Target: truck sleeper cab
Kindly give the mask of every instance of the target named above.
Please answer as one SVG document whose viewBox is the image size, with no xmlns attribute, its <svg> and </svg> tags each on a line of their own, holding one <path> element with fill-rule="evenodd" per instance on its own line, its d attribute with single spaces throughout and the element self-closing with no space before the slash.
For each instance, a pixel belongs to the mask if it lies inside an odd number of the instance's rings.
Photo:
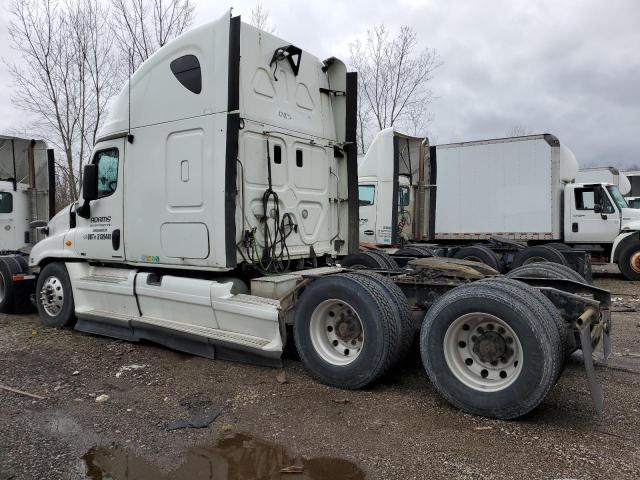
<svg viewBox="0 0 640 480">
<path fill-rule="evenodd" d="M 515 418 L 538 406 L 558 377 L 566 354 L 581 347 L 590 360 L 592 344 L 608 337 L 608 293 L 581 283 L 561 282 L 539 286 L 496 277 L 496 272 L 478 265 L 418 262 L 406 269 L 354 270 L 339 266 L 347 254 L 358 252 L 357 161 L 355 147 L 356 79 L 336 57 L 321 61 L 290 43 L 240 22 L 240 18 L 227 16 L 176 38 L 149 58 L 132 77 L 115 103 L 84 173 L 82 199 L 61 211 L 49 222 L 47 238 L 34 246 L 28 263 L 37 275 L 36 301 L 43 324 L 54 327 L 73 326 L 76 330 L 134 341 L 145 339 L 201 356 L 279 365 L 283 347 L 291 333 L 305 368 L 319 381 L 341 388 L 362 388 L 398 366 L 409 350 L 419 328 L 425 369 L 440 392 L 457 407 L 473 413 L 502 418 Z M 592 384 L 596 406 L 601 409 L 601 392 Z M 426 313 L 425 321 L 416 326 L 413 318 Z M 561 313 L 547 302 L 565 305 Z M 450 316 L 454 303 L 460 315 Z"/>
</svg>

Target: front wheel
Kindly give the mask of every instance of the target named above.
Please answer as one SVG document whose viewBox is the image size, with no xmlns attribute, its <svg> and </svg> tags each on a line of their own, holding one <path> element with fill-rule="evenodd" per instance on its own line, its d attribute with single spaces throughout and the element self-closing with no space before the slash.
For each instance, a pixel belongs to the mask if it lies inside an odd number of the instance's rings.
<svg viewBox="0 0 640 480">
<path fill-rule="evenodd" d="M 60 263 L 52 263 L 45 266 L 40 273 L 36 287 L 36 299 L 37 307 L 43 326 L 61 328 L 67 326 L 73 326 L 76 320 L 75 315 L 75 308 L 71 284 L 67 270 L 64 264 Z"/>
<path fill-rule="evenodd" d="M 640 281 L 640 242 L 632 242 L 623 248 L 618 259 L 618 265 L 620 270 L 626 279 L 633 281 Z"/>
</svg>

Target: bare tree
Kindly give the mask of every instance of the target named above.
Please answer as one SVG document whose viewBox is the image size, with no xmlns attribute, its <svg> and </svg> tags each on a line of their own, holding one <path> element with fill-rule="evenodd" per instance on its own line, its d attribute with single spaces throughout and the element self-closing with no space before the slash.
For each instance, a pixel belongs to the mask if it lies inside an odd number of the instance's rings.
<svg viewBox="0 0 640 480">
<path fill-rule="evenodd" d="M 506 132 L 506 137 L 516 137 L 529 135 L 533 134 L 533 130 L 528 126 L 521 124 L 513 124 Z"/>
<path fill-rule="evenodd" d="M 359 40 L 350 45 L 350 62 L 359 74 L 359 88 L 362 92 L 362 101 L 359 108 L 369 111 L 378 130 L 399 124 L 415 132 L 416 128 L 424 129 L 429 120 L 428 107 L 434 98 L 432 92 L 428 87 L 428 82 L 432 79 L 434 72 L 441 64 L 438 54 L 434 49 L 427 48 L 418 51 L 417 34 L 410 27 L 402 27 L 398 35 L 391 40 L 383 24 L 368 30 L 365 43 Z M 359 137 L 360 148 L 363 152 L 366 146 L 365 141 L 366 133 L 361 131 Z M 363 118 L 367 115 L 363 112 L 358 115 Z"/>
<path fill-rule="evenodd" d="M 171 40 L 185 31 L 193 23 L 194 6 L 190 0 L 111 0 L 114 12 L 112 25 L 119 45 L 119 50 L 124 53 L 126 59 L 131 62 L 131 68 L 134 70 L 152 54 Z M 130 58 L 126 57 L 130 51 Z"/>
<path fill-rule="evenodd" d="M 11 20 L 9 26 L 10 45 L 19 53 L 20 61 L 7 66 L 14 80 L 13 101 L 16 106 L 35 115 L 36 123 L 32 129 L 55 146 L 62 153 L 63 161 L 58 164 L 66 179 L 65 184 L 72 198 L 77 198 L 81 168 L 99 126 L 106 99 L 112 92 L 111 80 L 104 68 L 109 62 L 109 52 L 102 37 L 106 32 L 95 30 L 106 13 L 97 0 L 80 0 L 75 3 L 64 3 L 54 0 L 13 0 L 10 6 Z"/>
<path fill-rule="evenodd" d="M 268 10 L 264 8 L 261 1 L 258 1 L 255 7 L 252 9 L 250 17 L 250 24 L 259 29 L 273 34 L 276 33 L 276 28 L 271 24 L 270 19 L 270 14 Z"/>
</svg>

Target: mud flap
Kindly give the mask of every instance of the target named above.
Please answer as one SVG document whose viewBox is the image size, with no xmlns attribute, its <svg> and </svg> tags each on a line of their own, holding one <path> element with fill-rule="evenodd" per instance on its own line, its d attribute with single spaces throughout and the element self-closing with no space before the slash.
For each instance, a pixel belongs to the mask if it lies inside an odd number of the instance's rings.
<svg viewBox="0 0 640 480">
<path fill-rule="evenodd" d="M 579 331 L 584 364 L 591 396 L 595 409 L 598 415 L 602 414 L 604 401 L 602 387 L 598 381 L 596 375 L 592 356 L 593 352 L 591 341 L 590 322 L 585 322 L 581 325 L 575 324 Z M 606 331 L 602 333 L 608 338 L 608 334 Z"/>
</svg>

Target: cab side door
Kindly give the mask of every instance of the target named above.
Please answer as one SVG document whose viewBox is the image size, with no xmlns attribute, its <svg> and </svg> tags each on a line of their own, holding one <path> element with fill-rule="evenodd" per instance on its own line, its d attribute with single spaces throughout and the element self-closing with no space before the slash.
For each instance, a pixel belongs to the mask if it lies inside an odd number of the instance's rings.
<svg viewBox="0 0 640 480">
<path fill-rule="evenodd" d="M 377 218 L 376 205 L 376 196 L 377 184 L 374 182 L 360 183 L 358 187 L 359 193 L 359 236 L 360 242 L 371 243 L 378 243 L 376 237 L 376 222 Z"/>
<path fill-rule="evenodd" d="M 79 255 L 88 259 L 103 260 L 120 260 L 124 258 L 123 225 L 123 165 L 125 149 L 125 142 L 124 138 L 101 142 L 96 146 L 91 163 L 97 165 L 98 198 L 89 203 L 89 218 L 84 218 L 77 213 L 74 248 Z M 80 199 L 78 206 L 85 201 Z"/>
<path fill-rule="evenodd" d="M 606 243 L 613 242 L 620 230 L 620 213 L 601 185 L 586 185 L 574 187 L 571 205 L 571 228 L 565 235 L 567 242 L 589 242 Z"/>
</svg>

